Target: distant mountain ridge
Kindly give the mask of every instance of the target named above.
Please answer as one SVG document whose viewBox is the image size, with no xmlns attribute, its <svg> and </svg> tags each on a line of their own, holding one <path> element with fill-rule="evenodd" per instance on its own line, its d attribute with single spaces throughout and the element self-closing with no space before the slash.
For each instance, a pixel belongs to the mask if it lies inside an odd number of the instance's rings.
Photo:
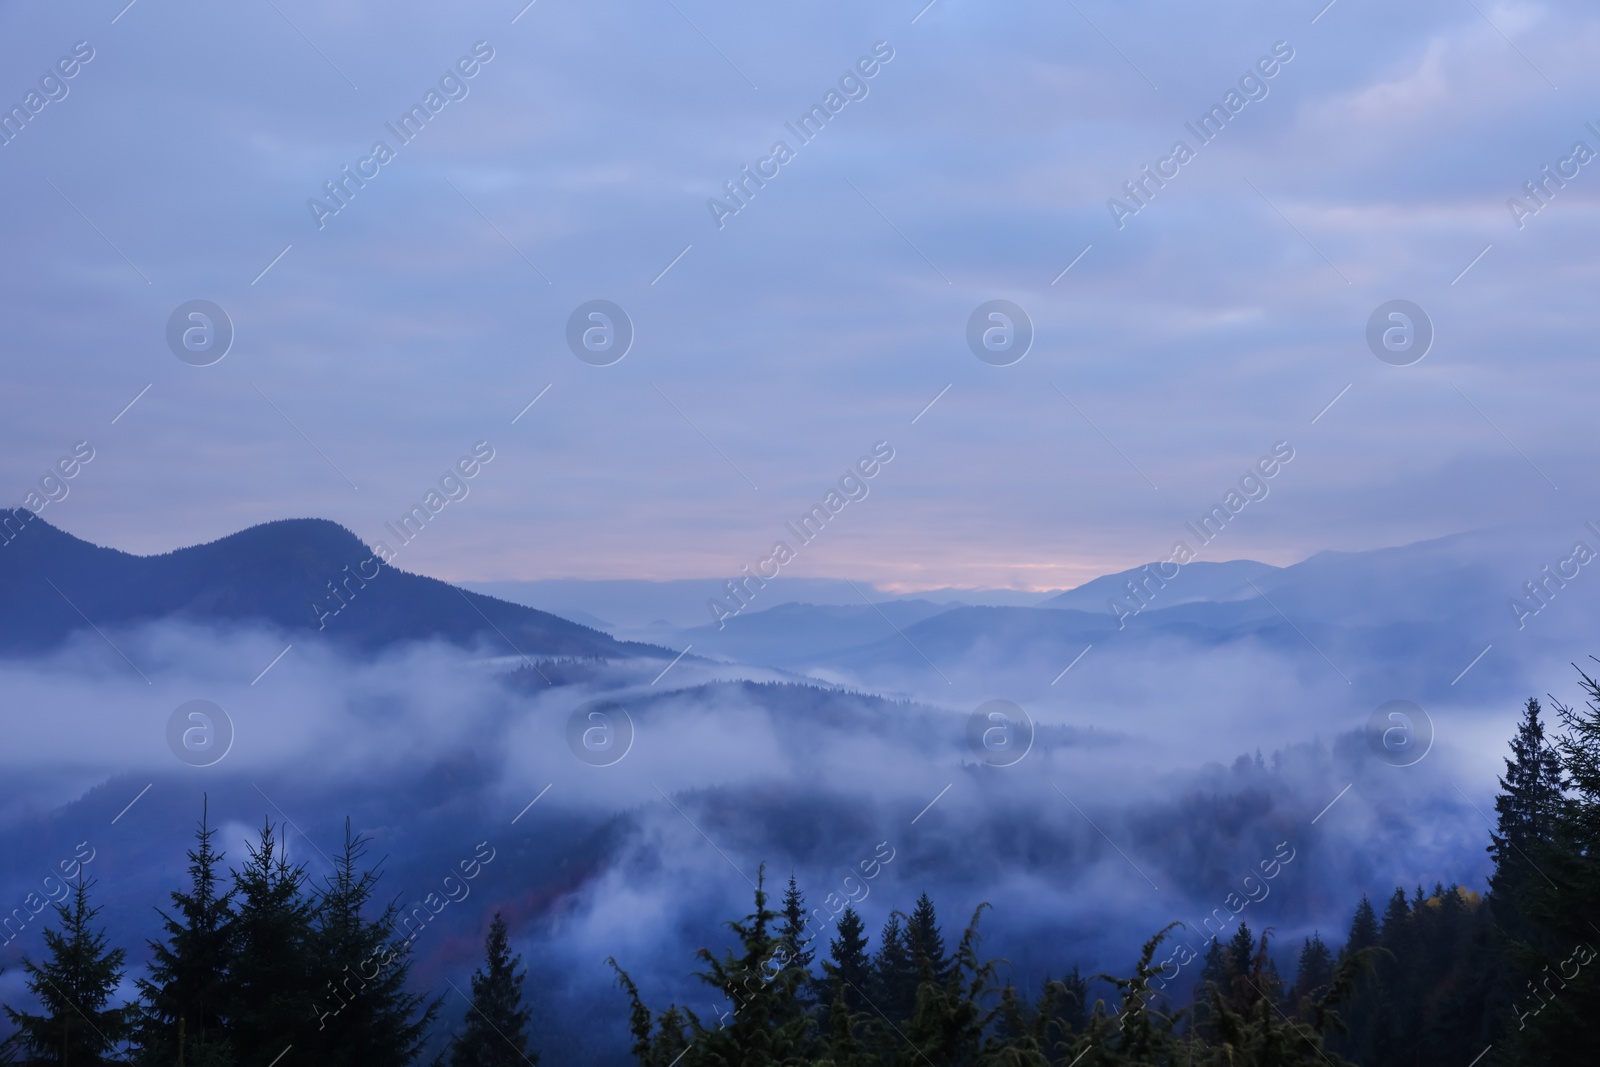
<svg viewBox="0 0 1600 1067">
<path fill-rule="evenodd" d="M 366 651 L 402 642 L 437 639 L 463 646 L 493 645 L 528 656 L 660 656 L 665 649 L 625 642 L 569 620 L 386 566 L 373 571 L 372 551 L 348 529 L 325 519 L 290 519 L 258 525 L 209 543 L 151 556 L 138 556 L 83 541 L 34 516 L 0 550 L 0 654 L 36 651 L 58 644 L 78 630 L 121 627 L 169 619 L 205 624 L 268 624 L 289 634 L 318 635 Z M 0 512 L 0 522 L 17 519 L 21 513 Z"/>
<path fill-rule="evenodd" d="M 1027 608 L 876 600 L 843 607 L 785 603 L 730 619 L 722 630 L 707 625 L 661 637 L 664 644 L 693 642 L 694 653 L 793 671 L 836 684 L 939 702 L 986 698 L 1003 685 L 1008 700 L 1064 700 L 1069 669 L 1074 693 L 1121 697 L 1132 678 L 1159 677 L 1211 686 L 1206 663 L 1231 664 L 1224 690 L 1264 676 L 1264 665 L 1349 688 L 1354 703 L 1395 697 L 1452 700 L 1469 691 L 1455 686 L 1471 664 L 1472 694 L 1526 689 L 1540 657 L 1582 658 L 1587 637 L 1600 623 L 1600 587 L 1574 577 L 1522 628 L 1506 602 L 1570 543 L 1570 533 L 1529 520 L 1401 545 L 1352 551 L 1323 551 L 1284 567 L 1248 560 L 1190 562 L 1177 573 L 1156 563 L 1107 575 Z"/>
<path fill-rule="evenodd" d="M 1223 562 L 1195 561 L 1185 565 L 1168 579 L 1173 591 L 1160 590 L 1162 607 L 1202 601 L 1217 602 L 1247 599 L 1258 594 L 1248 584 L 1283 570 L 1273 565 L 1241 559 Z M 1130 581 L 1137 587 L 1145 578 L 1146 569 L 1151 569 L 1158 575 L 1171 572 L 1171 566 L 1154 563 L 1100 577 L 1042 602 L 1039 607 L 1097 612 L 1108 612 L 1108 601 L 1131 599 L 1127 587 Z"/>
<path fill-rule="evenodd" d="M 705 578 L 651 580 L 633 579 L 554 579 L 466 582 L 464 587 L 593 625 L 601 621 L 612 633 L 631 631 L 644 640 L 642 632 L 653 626 L 661 630 L 660 640 L 675 641 L 677 631 L 699 628 L 716 618 L 707 608 L 707 599 L 728 597 L 725 578 Z M 917 600 L 950 605 L 962 603 L 985 605 L 1037 606 L 1053 593 L 997 589 L 940 588 L 900 594 L 880 588 L 866 579 L 812 578 L 786 575 L 770 581 L 752 611 L 787 603 L 801 603 L 819 606 L 861 606 L 863 593 L 873 602 Z"/>
</svg>

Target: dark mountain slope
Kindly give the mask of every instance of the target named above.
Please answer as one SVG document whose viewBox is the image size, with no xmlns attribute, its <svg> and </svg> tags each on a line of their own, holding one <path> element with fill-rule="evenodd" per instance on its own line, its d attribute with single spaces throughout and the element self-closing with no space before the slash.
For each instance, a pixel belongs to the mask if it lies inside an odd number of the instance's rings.
<svg viewBox="0 0 1600 1067">
<path fill-rule="evenodd" d="M 272 521 L 206 544 L 144 557 L 89 544 L 34 517 L 8 542 L 0 545 L 0 654 L 45 649 L 92 625 L 106 630 L 169 618 L 203 624 L 265 623 L 292 634 L 315 635 L 365 651 L 404 641 L 441 639 L 463 646 L 481 644 L 531 656 L 658 656 L 664 650 L 625 642 L 553 615 L 459 589 L 447 583 L 378 564 L 367 547 L 351 531 L 324 519 Z"/>
</svg>

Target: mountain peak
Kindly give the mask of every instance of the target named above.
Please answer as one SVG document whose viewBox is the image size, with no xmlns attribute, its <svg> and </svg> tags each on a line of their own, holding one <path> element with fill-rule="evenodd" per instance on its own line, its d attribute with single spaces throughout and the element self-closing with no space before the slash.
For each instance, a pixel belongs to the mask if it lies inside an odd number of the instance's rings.
<svg viewBox="0 0 1600 1067">
<path fill-rule="evenodd" d="M 360 538 L 338 523 L 316 517 L 264 522 L 213 541 L 149 556 L 138 556 L 86 542 L 25 511 L 0 515 L 0 653 L 48 647 L 91 625 L 102 629 L 133 626 L 168 619 L 211 625 L 257 625 L 370 650 L 404 641 L 441 640 L 464 646 L 495 645 L 506 651 L 539 656 L 607 656 L 656 651 L 639 645 L 630 650 L 606 634 L 548 614 L 384 565 Z"/>
</svg>

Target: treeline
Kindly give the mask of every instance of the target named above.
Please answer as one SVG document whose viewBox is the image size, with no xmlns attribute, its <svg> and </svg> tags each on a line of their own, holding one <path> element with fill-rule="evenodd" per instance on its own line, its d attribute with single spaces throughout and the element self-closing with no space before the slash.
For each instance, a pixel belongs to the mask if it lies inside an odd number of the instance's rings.
<svg viewBox="0 0 1600 1067">
<path fill-rule="evenodd" d="M 1507 760 L 1488 848 L 1495 868 L 1486 895 L 1455 885 L 1394 891 L 1380 913 L 1364 896 L 1338 949 L 1314 935 L 1299 945 L 1292 979 L 1279 975 L 1268 930 L 1256 935 L 1242 922 L 1227 941 L 1212 939 L 1195 982 L 1178 997 L 1171 955 L 1161 949 L 1173 926 L 1150 938 L 1129 974 L 1084 976 L 1074 967 L 1030 993 L 998 979 L 998 962 L 979 950 L 980 906 L 948 952 L 930 898 L 923 894 L 909 914 L 893 913 L 872 950 L 858 913 L 846 906 L 825 946 L 809 923 L 803 895 L 792 878 L 777 910 L 770 909 L 763 877 L 750 915 L 727 924 L 739 943 L 719 956 L 702 948 L 697 975 L 720 1006 L 711 1017 L 677 1005 L 653 1012 L 626 971 L 611 960 L 631 1007 L 632 1053 L 642 1067 L 979 1067 L 1109 1067 L 1113 1065 L 1229 1065 L 1233 1067 L 1533 1067 L 1589 1060 L 1600 1039 L 1600 906 L 1600 682 L 1579 671 L 1588 704 L 1582 712 L 1556 705 L 1564 730 L 1547 738 L 1539 702 L 1528 700 Z"/>
<path fill-rule="evenodd" d="M 1202 999 L 1189 1011 L 1173 1007 L 1154 986 L 1164 967 L 1154 961 L 1167 930 L 1148 940 L 1130 976 L 1094 975 L 1111 986 L 1117 1004 L 1090 1000 L 1091 981 L 1075 967 L 1031 998 L 996 976 L 999 961 L 984 959 L 979 950 L 980 905 L 957 943 L 947 953 L 931 899 L 923 893 L 909 915 L 892 914 L 870 955 L 861 917 L 849 906 L 842 912 L 825 958 L 813 969 L 814 950 L 807 941 L 804 897 L 791 878 L 779 911 L 768 909 L 764 881 L 757 886 L 754 912 L 728 924 L 740 943 L 720 957 L 702 948 L 700 977 L 728 1007 L 709 1019 L 677 1004 L 653 1014 L 628 973 L 611 960 L 631 1005 L 632 1051 L 642 1067 L 712 1067 L 938 1065 L 1248 1064 L 1309 1065 L 1343 1063 L 1327 1049 L 1326 1034 L 1338 1029 L 1334 1007 L 1347 998 L 1372 953 L 1359 951 L 1335 964 L 1325 947 L 1309 941 L 1304 955 L 1322 968 L 1302 968 L 1313 987 L 1285 989 L 1270 956 L 1268 935 L 1256 939 L 1244 924 L 1226 945 L 1214 941 L 1202 972 Z"/>
<path fill-rule="evenodd" d="M 421 927 L 394 904 L 374 906 L 380 870 L 362 865 L 368 842 L 347 830 L 329 876 L 314 885 L 303 865 L 288 863 L 271 823 L 265 824 L 242 866 L 225 872 L 203 811 L 194 848 L 188 851 L 188 886 L 170 893 L 170 907 L 160 911 L 163 937 L 149 943 L 150 965 L 132 1004 L 117 996 L 126 971 L 126 951 L 111 947 L 89 898 L 94 884 L 80 872 L 67 898 L 55 905 L 57 924 L 44 930 L 45 958 L 23 962 L 26 985 L 39 1010 L 3 1009 L 15 1030 L 0 1047 L 0 1063 L 26 1065 L 132 1064 L 141 1067 L 252 1067 L 312 1063 L 334 1067 L 411 1064 L 420 1058 L 443 1004 L 408 989 L 411 944 Z M 485 964 L 474 974 L 460 1029 L 435 1063 L 454 1067 L 535 1063 L 538 1055 L 527 1048 L 528 1013 L 522 1006 L 520 959 L 510 953 L 505 925 L 497 913 L 486 938 Z M 472 878 L 484 855 L 461 861 L 462 877 Z"/>
</svg>

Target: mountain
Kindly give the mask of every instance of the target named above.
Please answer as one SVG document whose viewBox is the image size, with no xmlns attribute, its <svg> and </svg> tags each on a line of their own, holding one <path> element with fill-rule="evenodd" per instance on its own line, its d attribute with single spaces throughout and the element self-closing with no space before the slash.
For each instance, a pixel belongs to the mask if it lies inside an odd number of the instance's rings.
<svg viewBox="0 0 1600 1067">
<path fill-rule="evenodd" d="M 500 647 L 507 654 L 547 657 L 607 657 L 671 655 L 656 647 L 620 642 L 601 632 L 552 615 L 379 564 L 368 547 L 350 531 L 328 520 L 302 519 L 268 522 L 209 543 L 149 557 L 90 544 L 23 512 L 0 512 L 10 539 L 0 544 L 0 655 L 48 649 L 78 630 L 116 628 L 169 619 L 201 624 L 266 624 L 292 635 L 318 635 L 364 652 L 399 642 L 438 639 L 462 646 Z"/>
<path fill-rule="evenodd" d="M 1281 568 L 1250 560 L 1234 560 L 1223 562 L 1194 561 L 1185 566 L 1168 583 L 1170 590 L 1162 590 L 1160 599 L 1163 606 L 1202 601 L 1215 602 L 1246 599 L 1258 595 L 1250 586 L 1250 580 L 1259 583 Z M 1145 568 L 1141 567 L 1097 578 L 1044 601 L 1039 607 L 1106 613 L 1108 599 L 1129 599 L 1125 584 L 1131 580 L 1137 585 L 1146 578 Z M 1152 565 L 1157 574 L 1172 570 L 1157 563 Z"/>
<path fill-rule="evenodd" d="M 692 632 L 715 617 L 707 608 L 708 599 L 728 600 L 727 579 L 700 578 L 652 581 L 635 579 L 552 579 L 463 583 L 466 588 L 591 624 L 604 619 L 608 631 L 648 640 L 682 644 L 679 632 Z M 771 579 L 756 591 L 756 602 L 760 607 L 797 602 L 812 605 L 865 607 L 864 596 L 874 603 L 911 599 L 949 605 L 960 604 L 1033 607 L 1052 594 L 1005 589 L 943 588 L 898 594 L 864 581 L 786 576 Z"/>
<path fill-rule="evenodd" d="M 1324 551 L 1284 568 L 1248 560 L 1190 563 L 1160 586 L 1142 567 L 1103 577 L 1032 607 L 952 605 L 916 619 L 859 605 L 849 616 L 828 617 L 839 609 L 784 605 L 731 618 L 720 633 L 709 627 L 685 635 L 697 652 L 801 670 L 820 680 L 953 704 L 999 695 L 1018 700 L 1097 699 L 1110 706 L 1138 707 L 1158 684 L 1174 692 L 1236 694 L 1250 686 L 1285 704 L 1320 700 L 1321 714 L 1350 714 L 1396 696 L 1444 703 L 1470 699 L 1509 700 L 1537 685 L 1548 664 L 1581 660 L 1600 617 L 1600 597 L 1569 560 L 1560 586 L 1540 570 L 1565 558 L 1582 532 L 1526 521 L 1403 545 L 1357 551 Z M 1542 607 L 1525 593 L 1527 580 L 1547 582 Z M 1520 621 L 1508 607 L 1510 597 L 1522 597 L 1534 611 Z M 1143 585 L 1142 605 L 1125 590 L 1129 580 Z M 1123 607 L 1120 619 L 1107 605 L 1114 600 Z"/>
<path fill-rule="evenodd" d="M 850 651 L 886 638 L 894 638 L 898 630 L 956 608 L 919 599 L 895 600 L 864 604 L 858 599 L 854 605 L 782 603 L 762 611 L 749 612 L 726 619 L 721 627 L 707 625 L 678 632 L 680 643 L 692 643 L 695 651 L 740 662 L 789 669 L 803 669 L 833 653 Z"/>
</svg>

